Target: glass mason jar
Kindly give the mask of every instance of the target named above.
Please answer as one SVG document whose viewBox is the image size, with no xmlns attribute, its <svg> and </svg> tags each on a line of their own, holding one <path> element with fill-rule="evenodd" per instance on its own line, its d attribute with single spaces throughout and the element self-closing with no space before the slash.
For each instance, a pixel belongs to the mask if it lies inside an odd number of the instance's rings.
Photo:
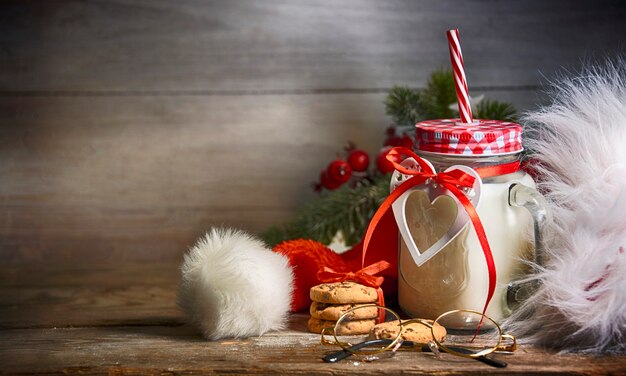
<svg viewBox="0 0 626 376">
<path fill-rule="evenodd" d="M 527 286 L 521 287 L 514 282 L 531 271 L 524 260 L 540 261 L 541 242 L 539 227 L 545 215 L 541 196 L 536 192 L 534 180 L 518 167 L 522 151 L 521 140 L 522 127 L 515 123 L 486 120 L 477 120 L 471 124 L 459 123 L 458 118 L 417 123 L 415 144 L 417 154 L 431 165 L 437 173 L 459 166 L 469 167 L 480 176 L 481 183 L 475 207 L 486 234 L 496 266 L 496 290 L 487 311 L 488 315 L 497 320 L 509 314 L 529 290 Z M 482 248 L 472 223 L 468 222 L 457 232 L 449 233 L 460 211 L 464 210 L 451 196 L 432 194 L 433 186 L 425 185 L 407 192 L 403 221 L 396 216 L 401 235 L 399 249 L 399 302 L 402 309 L 413 317 L 435 317 L 450 310 L 467 309 L 482 311 L 488 292 L 488 270 Z M 423 252 L 444 236 L 450 236 L 449 241 L 425 260 Z M 399 172 L 395 172 L 392 181 L 392 191 L 404 179 Z"/>
</svg>

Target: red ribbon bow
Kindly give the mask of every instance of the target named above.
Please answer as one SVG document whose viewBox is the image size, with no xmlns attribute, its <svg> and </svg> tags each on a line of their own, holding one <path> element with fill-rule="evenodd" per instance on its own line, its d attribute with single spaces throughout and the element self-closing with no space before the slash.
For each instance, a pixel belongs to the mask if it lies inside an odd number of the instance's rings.
<svg viewBox="0 0 626 376">
<path fill-rule="evenodd" d="M 338 272 L 329 267 L 324 267 L 318 271 L 317 276 L 318 280 L 325 283 L 334 282 L 353 281 L 377 289 L 378 299 L 378 303 L 380 306 L 384 306 L 384 296 L 381 287 L 385 277 L 374 275 L 392 266 L 387 261 L 382 260 L 356 271 L 358 272 Z"/>
<path fill-rule="evenodd" d="M 379 288 L 382 284 L 384 280 L 384 277 L 374 275 L 390 267 L 392 265 L 382 259 L 381 261 L 370 265 L 356 272 L 338 272 L 331 268 L 327 267 L 322 268 L 317 274 L 318 279 L 322 282 L 331 282 L 354 281 L 370 287 Z"/>
<path fill-rule="evenodd" d="M 456 197 L 464 208 L 473 224 L 484 254 L 488 270 L 489 282 L 489 288 L 487 298 L 483 310 L 484 314 L 494 293 L 496 285 L 496 269 L 494 260 L 484 228 L 474 206 L 460 188 L 472 188 L 474 181 L 474 177 L 458 169 L 446 172 L 437 173 L 421 158 L 408 148 L 400 147 L 395 147 L 388 153 L 386 158 L 393 164 L 396 170 L 406 175 L 412 175 L 412 177 L 401 184 L 385 199 L 373 217 L 368 227 L 364 240 L 362 260 L 363 265 L 368 246 L 376 226 L 383 216 L 391 207 L 393 202 L 412 187 L 422 184 L 427 180 L 431 179 L 447 189 Z M 402 156 L 414 158 L 420 167 L 420 170 L 408 169 L 396 162 L 396 160 L 404 160 Z M 508 172 L 508 169 L 520 168 L 518 163 L 500 169 L 500 173 Z"/>
</svg>

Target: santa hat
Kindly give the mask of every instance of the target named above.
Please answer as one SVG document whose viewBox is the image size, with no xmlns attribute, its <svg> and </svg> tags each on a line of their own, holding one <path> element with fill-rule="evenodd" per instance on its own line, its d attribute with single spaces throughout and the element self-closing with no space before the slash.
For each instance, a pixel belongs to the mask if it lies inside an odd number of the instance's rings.
<svg viewBox="0 0 626 376">
<path fill-rule="evenodd" d="M 182 279 L 179 291 L 179 303 L 192 323 L 199 327 L 205 337 L 212 340 L 228 337 L 242 337 L 257 336 L 269 331 L 284 328 L 289 311 L 297 312 L 308 309 L 311 303 L 309 292 L 311 287 L 322 282 L 318 274 L 319 270 L 331 270 L 336 273 L 356 273 L 364 267 L 383 260 L 390 264 L 385 270 L 377 274 L 385 278 L 382 289 L 386 295 L 394 295 L 397 290 L 397 232 L 390 212 L 378 225 L 377 236 L 372 237 L 366 259 L 362 260 L 362 242 L 340 255 L 317 241 L 301 239 L 284 242 L 271 249 L 258 239 L 242 231 L 225 228 L 214 228 L 207 232 L 185 256 L 181 269 Z"/>
</svg>

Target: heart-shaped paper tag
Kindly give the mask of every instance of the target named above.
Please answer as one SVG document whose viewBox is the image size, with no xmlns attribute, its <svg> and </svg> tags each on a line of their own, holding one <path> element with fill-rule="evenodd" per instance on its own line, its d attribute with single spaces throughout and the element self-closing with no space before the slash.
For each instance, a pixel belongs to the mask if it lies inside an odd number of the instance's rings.
<svg viewBox="0 0 626 376">
<path fill-rule="evenodd" d="M 430 179 L 421 184 L 413 187 L 404 193 L 391 205 L 399 231 L 415 263 L 419 266 L 423 264 L 439 252 L 459 234 L 470 221 L 469 216 L 459 201 L 450 191 Z M 420 250 L 413 237 L 412 232 L 417 235 L 418 231 L 411 231 L 410 225 L 407 219 L 407 203 L 412 193 L 419 191 L 427 194 L 428 205 L 408 205 L 412 207 L 426 208 L 435 216 L 441 216 L 433 219 L 432 223 L 442 224 L 449 228 L 433 242 L 426 240 L 419 243 L 426 244 L 432 243 L 426 250 Z M 463 189 L 463 191 L 470 200 L 474 207 L 478 208 L 481 194 L 482 180 L 475 170 L 467 166 L 456 165 L 449 168 L 445 172 L 458 169 L 474 177 L 474 183 L 471 189 Z M 391 181 L 391 191 L 413 176 L 394 171 Z M 422 170 L 414 158 L 407 158 L 400 164 L 406 168 L 419 171 Z M 454 217 L 454 208 L 449 208 L 450 197 L 456 205 L 456 217 Z M 435 171 L 434 166 L 425 160 L 431 169 Z M 433 229 L 438 235 L 443 231 Z"/>
</svg>

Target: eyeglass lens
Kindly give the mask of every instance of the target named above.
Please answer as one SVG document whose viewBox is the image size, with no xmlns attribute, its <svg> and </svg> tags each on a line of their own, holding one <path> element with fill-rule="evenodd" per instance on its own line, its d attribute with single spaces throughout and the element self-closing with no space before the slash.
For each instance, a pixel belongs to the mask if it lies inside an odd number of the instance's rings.
<svg viewBox="0 0 626 376">
<path fill-rule="evenodd" d="M 400 323 L 398 315 L 392 310 L 374 305 L 366 304 L 352 309 L 344 314 L 337 322 L 334 328 L 335 337 L 338 344 L 344 348 L 351 347 L 358 343 L 364 343 L 365 341 L 373 339 L 371 332 L 375 325 L 387 325 L 389 333 L 395 333 L 395 336 L 385 338 L 395 340 L 398 336 L 400 332 Z M 369 343 L 369 345 L 357 348 L 353 348 L 353 352 L 365 353 L 368 352 L 373 353 L 383 351 L 392 343 Z"/>
<path fill-rule="evenodd" d="M 492 319 L 477 312 L 471 311 L 452 311 L 439 317 L 435 322 L 446 328 L 446 335 L 444 340 L 439 343 L 442 348 L 446 351 L 463 355 L 479 354 L 484 355 L 494 351 L 499 344 L 501 339 L 501 332 L 499 327 Z"/>
</svg>

